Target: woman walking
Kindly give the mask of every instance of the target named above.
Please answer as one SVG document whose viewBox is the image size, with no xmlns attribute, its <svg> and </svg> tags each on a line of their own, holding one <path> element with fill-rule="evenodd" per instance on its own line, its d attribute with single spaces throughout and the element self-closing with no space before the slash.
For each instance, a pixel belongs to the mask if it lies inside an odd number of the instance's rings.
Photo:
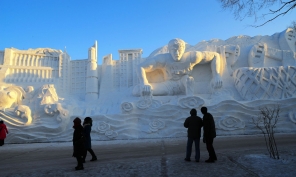
<svg viewBox="0 0 296 177">
<path fill-rule="evenodd" d="M 0 120 L 0 146 L 4 145 L 4 139 L 6 138 L 6 134 L 8 134 L 8 131 L 6 126 L 3 121 L 4 120 Z"/>
<path fill-rule="evenodd" d="M 94 152 L 91 147 L 91 138 L 90 134 L 92 125 L 92 119 L 90 117 L 86 117 L 84 120 L 83 125 L 85 137 L 85 145 L 86 149 L 83 157 L 83 162 L 85 162 L 85 159 L 87 155 L 87 151 L 92 155 L 92 159 L 89 161 L 96 161 L 97 159 L 97 158 Z"/>
<path fill-rule="evenodd" d="M 73 125 L 74 130 L 73 137 L 73 147 L 74 151 L 73 153 L 73 157 L 76 157 L 78 165 L 74 168 L 77 170 L 82 170 L 84 169 L 83 164 L 83 157 L 85 150 L 85 145 L 84 143 L 85 139 L 82 125 L 81 124 L 81 119 L 77 117 L 76 117 L 73 122 L 74 122 L 74 127 Z"/>
</svg>

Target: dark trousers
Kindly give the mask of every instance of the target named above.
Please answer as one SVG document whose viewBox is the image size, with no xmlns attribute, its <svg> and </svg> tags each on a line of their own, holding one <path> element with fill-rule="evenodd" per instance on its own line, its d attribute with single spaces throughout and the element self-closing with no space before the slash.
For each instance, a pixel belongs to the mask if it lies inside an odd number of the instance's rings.
<svg viewBox="0 0 296 177">
<path fill-rule="evenodd" d="M 78 164 L 77 167 L 80 166 L 78 167 L 83 166 L 83 157 L 81 155 L 77 155 L 76 158 Z"/>
<path fill-rule="evenodd" d="M 206 144 L 207 150 L 209 154 L 209 159 L 212 160 L 217 160 L 216 154 L 213 146 L 213 140 L 215 139 L 211 138 L 206 138 Z"/>
<path fill-rule="evenodd" d="M 92 158 L 95 158 L 96 156 L 94 152 L 91 148 L 87 148 L 89 149 L 86 149 L 83 156 L 84 161 L 87 155 L 87 150 L 92 156 Z"/>
<path fill-rule="evenodd" d="M 199 160 L 200 158 L 200 138 L 192 138 L 188 137 L 187 143 L 186 154 L 186 159 L 190 159 L 192 150 L 192 145 L 194 141 L 195 143 L 195 160 Z"/>
<path fill-rule="evenodd" d="M 4 139 L 0 139 L 0 146 L 4 145 Z"/>
</svg>

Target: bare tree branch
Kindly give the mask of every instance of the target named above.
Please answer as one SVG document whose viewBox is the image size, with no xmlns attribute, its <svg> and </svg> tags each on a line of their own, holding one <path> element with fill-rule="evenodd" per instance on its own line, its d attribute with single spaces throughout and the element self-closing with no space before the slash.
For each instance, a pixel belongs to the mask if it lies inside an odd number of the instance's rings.
<svg viewBox="0 0 296 177">
<path fill-rule="evenodd" d="M 257 128 L 261 130 L 261 131 L 264 136 L 265 143 L 268 151 L 271 158 L 278 159 L 279 159 L 279 155 L 276 142 L 274 136 L 274 128 L 275 128 L 278 121 L 280 110 L 280 109 L 279 105 L 276 106 L 259 108 L 260 114 L 257 118 L 258 119 L 252 118 L 253 122 Z"/>
<path fill-rule="evenodd" d="M 267 21 L 260 25 L 250 25 L 253 27 L 257 27 L 255 28 L 260 27 L 272 21 L 280 16 L 284 15 L 290 11 L 292 9 L 296 7 L 296 3 L 295 5 L 291 7 L 287 10 L 286 11 L 281 13 L 277 15 L 271 19 L 267 20 Z"/>
<path fill-rule="evenodd" d="M 221 4 L 223 9 L 229 9 L 234 12 L 233 13 L 236 20 L 243 20 L 247 17 L 254 17 L 256 23 L 259 18 L 263 18 L 266 16 L 273 16 L 263 23 L 259 25 L 250 25 L 253 27 L 260 27 L 272 21 L 281 16 L 283 16 L 294 9 L 296 6 L 296 0 L 283 1 L 281 0 L 218 0 Z M 272 6 L 276 4 L 277 3 L 279 4 L 279 8 L 272 10 L 274 9 L 269 9 L 270 13 L 266 14 L 263 14 L 259 15 L 261 10 Z"/>
</svg>

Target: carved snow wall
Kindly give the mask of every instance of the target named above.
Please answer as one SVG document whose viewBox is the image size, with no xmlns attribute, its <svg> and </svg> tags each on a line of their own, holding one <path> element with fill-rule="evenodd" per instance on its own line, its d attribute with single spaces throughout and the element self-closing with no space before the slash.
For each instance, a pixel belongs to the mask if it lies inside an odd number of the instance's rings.
<svg viewBox="0 0 296 177">
<path fill-rule="evenodd" d="M 246 100 L 267 99 L 284 99 L 291 98 L 296 96 L 296 66 L 289 66 L 285 67 L 280 65 L 280 67 L 258 68 L 240 68 L 234 71 L 233 77 L 234 77 L 235 86 L 238 91 L 242 97 Z"/>
<path fill-rule="evenodd" d="M 199 117 L 203 115 L 199 111 L 202 106 L 207 106 L 209 111 L 214 117 L 218 135 L 254 134 L 260 132 L 251 121 L 259 112 L 258 108 L 277 104 L 281 106 L 280 118 L 275 131 L 286 133 L 296 132 L 295 92 L 296 84 L 295 74 L 296 70 L 295 55 L 296 44 L 295 34 L 293 30 L 288 29 L 270 36 L 238 36 L 225 40 L 217 40 L 203 41 L 193 46 L 186 43 L 187 51 L 213 51 L 219 53 L 224 61 L 223 66 L 225 72 L 221 75 L 223 82 L 223 87 L 216 90 L 209 90 L 211 71 L 210 64 L 201 64 L 193 68 L 192 75 L 196 80 L 194 95 L 154 96 L 146 98 L 132 96 L 132 87 L 138 84 L 136 67 L 146 59 L 141 57 L 142 49 L 128 50 L 119 50 L 120 60 L 112 60 L 112 54 L 104 56 L 102 65 L 97 65 L 96 57 L 92 54 L 86 60 L 71 60 L 68 54 L 59 50 L 47 49 L 26 50 L 6 49 L 0 52 L 0 78 L 1 106 L 0 115 L 10 130 L 6 142 L 11 143 L 45 142 L 58 141 L 70 141 L 73 131 L 72 122 L 75 117 L 84 118 L 88 116 L 93 118 L 92 139 L 97 140 L 178 137 L 186 137 L 186 129 L 182 126 L 192 108 L 197 108 Z M 91 103 L 84 100 L 85 93 L 94 91 L 96 95 L 99 91 L 99 99 Z M 165 46 L 154 51 L 151 55 L 163 54 L 168 52 Z M 158 73 L 149 74 L 148 80 L 159 81 Z M 87 91 L 87 86 L 96 86 Z M 91 53 L 97 53 L 91 48 Z M 58 61 L 54 61 L 56 56 Z M 62 96 L 64 91 L 66 96 Z"/>
</svg>

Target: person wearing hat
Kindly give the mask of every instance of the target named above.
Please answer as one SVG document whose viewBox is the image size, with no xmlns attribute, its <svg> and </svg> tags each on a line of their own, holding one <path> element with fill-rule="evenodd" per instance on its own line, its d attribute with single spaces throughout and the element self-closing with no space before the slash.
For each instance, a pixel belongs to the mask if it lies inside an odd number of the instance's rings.
<svg viewBox="0 0 296 177">
<path fill-rule="evenodd" d="M 85 148 L 86 148 L 83 158 L 83 162 L 85 162 L 85 159 L 87 155 L 87 151 L 91 154 L 92 158 L 90 161 L 96 161 L 97 159 L 97 158 L 94 152 L 91 147 L 91 138 L 90 134 L 92 125 L 92 118 L 88 117 L 87 117 L 84 119 L 83 126 L 85 137 Z"/>
<path fill-rule="evenodd" d="M 81 119 L 77 117 L 73 120 L 74 125 L 73 128 L 74 128 L 73 139 L 73 148 L 74 152 L 73 153 L 73 157 L 76 157 L 78 165 L 75 168 L 75 170 L 82 170 L 84 169 L 83 164 L 83 157 L 85 150 L 85 138 L 83 128 L 81 124 Z"/>
<path fill-rule="evenodd" d="M 6 134 L 8 134 L 8 131 L 6 126 L 3 121 L 4 120 L 0 120 L 0 146 L 4 145 L 4 139 L 6 138 Z"/>
</svg>

